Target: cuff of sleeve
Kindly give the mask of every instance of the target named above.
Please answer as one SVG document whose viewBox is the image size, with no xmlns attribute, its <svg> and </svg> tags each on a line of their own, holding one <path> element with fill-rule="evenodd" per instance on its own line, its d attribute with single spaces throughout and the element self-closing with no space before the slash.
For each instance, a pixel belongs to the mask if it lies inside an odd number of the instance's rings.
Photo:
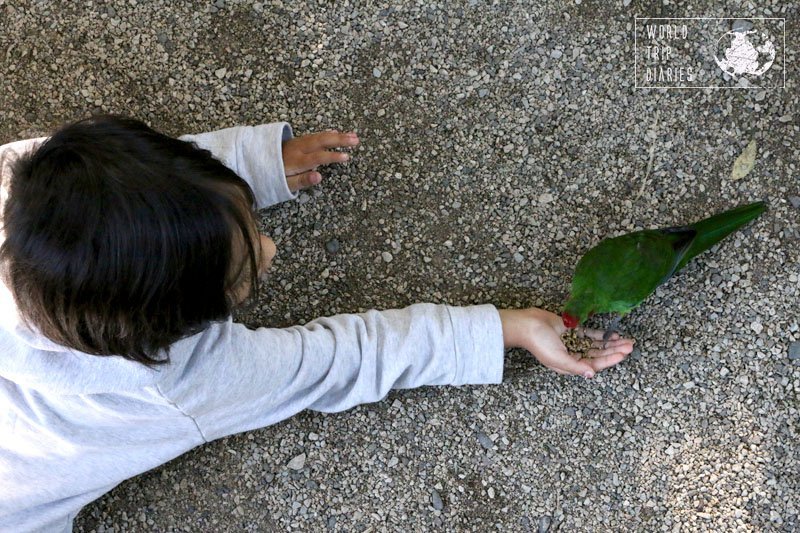
<svg viewBox="0 0 800 533">
<path fill-rule="evenodd" d="M 467 306 L 446 306 L 449 312 L 454 333 L 457 370 L 452 385 L 477 384 L 498 384 L 502 382 L 505 351 L 500 315 L 493 304 Z"/>
<path fill-rule="evenodd" d="M 240 159 L 242 166 L 251 168 L 239 168 L 243 172 L 260 179 L 253 179 L 256 186 L 254 190 L 257 208 L 267 207 L 284 201 L 296 199 L 299 195 L 299 191 L 292 192 L 288 188 L 282 154 L 282 142 L 293 138 L 293 133 L 290 125 L 286 121 L 249 127 L 243 133 L 252 137 L 245 142 L 239 143 L 244 153 Z"/>
</svg>

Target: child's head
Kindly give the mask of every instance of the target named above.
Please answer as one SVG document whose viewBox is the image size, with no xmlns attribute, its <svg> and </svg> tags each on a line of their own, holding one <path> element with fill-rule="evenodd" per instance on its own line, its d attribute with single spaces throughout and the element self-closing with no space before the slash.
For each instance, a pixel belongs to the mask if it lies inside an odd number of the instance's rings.
<svg viewBox="0 0 800 533">
<path fill-rule="evenodd" d="M 133 119 L 105 114 L 76 122 L 59 130 L 36 150 L 20 158 L 13 167 L 3 222 L 5 240 L 0 251 L 3 280 L 14 296 L 22 319 L 53 341 L 73 349 L 97 355 L 118 355 L 147 364 L 167 361 L 155 358 L 160 349 L 167 351 L 173 342 L 203 329 L 211 321 L 225 319 L 251 289 L 257 290 L 259 273 L 267 259 L 253 214 L 254 196 L 248 184 L 204 149 L 162 134 Z"/>
</svg>

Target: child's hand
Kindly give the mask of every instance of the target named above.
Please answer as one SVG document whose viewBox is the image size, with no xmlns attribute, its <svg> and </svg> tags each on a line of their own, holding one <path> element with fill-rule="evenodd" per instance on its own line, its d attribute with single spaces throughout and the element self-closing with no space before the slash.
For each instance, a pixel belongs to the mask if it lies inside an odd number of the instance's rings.
<svg viewBox="0 0 800 533">
<path fill-rule="evenodd" d="M 349 155 L 343 152 L 327 151 L 331 148 L 353 147 L 359 144 L 359 140 L 355 132 L 341 133 L 335 130 L 322 132 L 303 136 L 284 141 L 282 145 L 282 153 L 289 191 L 294 191 L 311 187 L 321 182 L 321 174 L 315 171 L 317 166 L 349 161 Z"/>
<path fill-rule="evenodd" d="M 621 338 L 615 333 L 606 344 L 606 348 L 602 350 L 603 340 L 603 331 L 578 328 L 578 333 L 594 340 L 592 347 L 583 358 L 569 352 L 561 339 L 561 335 L 567 331 L 562 320 L 558 315 L 536 308 L 499 310 L 503 329 L 505 348 L 524 348 L 531 352 L 540 363 L 560 374 L 579 375 L 588 378 L 594 377 L 595 373 L 619 363 L 624 360 L 633 349 L 634 340 Z"/>
</svg>

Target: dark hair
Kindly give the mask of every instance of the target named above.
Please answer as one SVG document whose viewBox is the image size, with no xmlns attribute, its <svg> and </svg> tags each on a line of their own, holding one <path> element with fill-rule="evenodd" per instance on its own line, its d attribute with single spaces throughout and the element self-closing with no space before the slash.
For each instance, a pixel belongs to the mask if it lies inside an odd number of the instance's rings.
<svg viewBox="0 0 800 533">
<path fill-rule="evenodd" d="M 227 318 L 236 304 L 231 293 L 248 280 L 254 290 L 258 290 L 257 229 L 253 211 L 254 197 L 250 185 L 206 150 L 155 131 L 139 120 L 113 115 L 98 115 L 66 125 L 33 151 L 20 157 L 13 165 L 3 223 L 6 236 L 0 251 L 3 280 L 14 295 L 22 320 L 48 338 L 64 346 L 95 355 L 117 355 L 152 366 L 169 362 L 169 347 L 175 341 L 203 330 L 210 322 Z M 155 359 L 163 349 L 165 358 Z"/>
</svg>

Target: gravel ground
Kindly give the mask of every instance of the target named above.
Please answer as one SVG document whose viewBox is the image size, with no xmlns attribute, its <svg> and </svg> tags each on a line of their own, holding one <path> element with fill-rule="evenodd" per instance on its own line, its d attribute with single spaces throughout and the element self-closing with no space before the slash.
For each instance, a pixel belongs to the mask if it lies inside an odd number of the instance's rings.
<svg viewBox="0 0 800 533">
<path fill-rule="evenodd" d="M 327 171 L 323 183 L 297 201 L 263 211 L 263 226 L 279 246 L 273 275 L 255 307 L 239 318 L 250 325 L 288 326 L 331 314 L 403 307 L 416 302 L 558 309 L 568 292 L 569 274 L 581 254 L 603 237 L 641 228 L 680 224 L 757 198 L 769 201 L 767 214 L 693 262 L 623 322 L 623 332 L 637 339 L 637 351 L 627 362 L 588 381 L 547 372 L 522 350 L 509 351 L 503 385 L 430 388 L 392 392 L 384 401 L 332 415 L 307 412 L 276 426 L 213 442 L 124 484 L 84 509 L 76 521 L 76 531 L 260 531 L 283 530 L 390 531 L 796 531 L 800 529 L 800 354 L 798 317 L 800 264 L 800 136 L 797 82 L 797 2 L 696 2 L 678 7 L 674 1 L 416 2 L 237 2 L 29 2 L 0 0 L 0 143 L 45 134 L 62 123 L 98 110 L 131 114 L 172 135 L 284 119 L 300 134 L 327 128 L 357 129 L 363 142 L 351 163 Z M 642 16 L 774 16 L 787 18 L 785 90 L 634 90 L 633 17 Z M 733 160 L 753 138 L 759 146 L 755 169 L 742 180 L 729 180 Z"/>
</svg>

